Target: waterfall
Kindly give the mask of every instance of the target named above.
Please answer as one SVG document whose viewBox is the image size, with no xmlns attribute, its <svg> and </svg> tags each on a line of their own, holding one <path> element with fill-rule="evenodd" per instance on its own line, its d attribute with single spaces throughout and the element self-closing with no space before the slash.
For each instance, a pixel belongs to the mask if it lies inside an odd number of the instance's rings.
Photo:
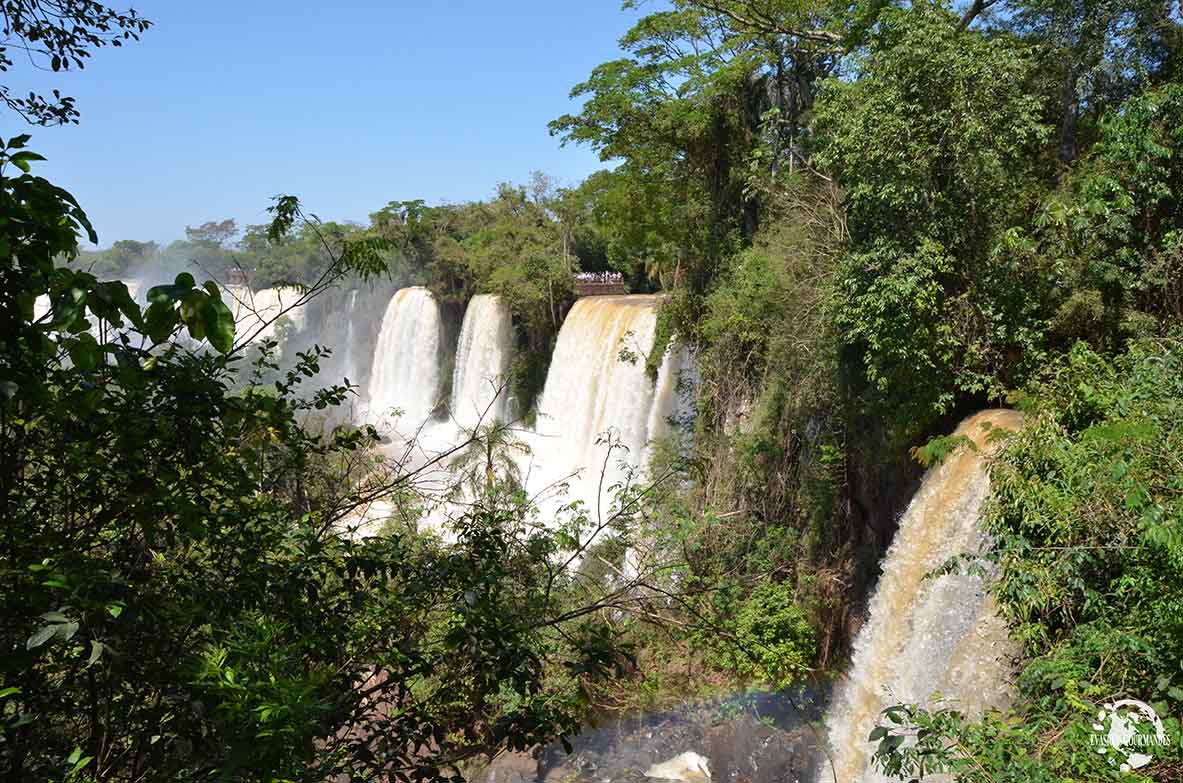
<svg viewBox="0 0 1183 783">
<path fill-rule="evenodd" d="M 576 302 L 563 323 L 538 407 L 536 431 L 531 443 L 538 472 L 529 483 L 540 490 L 577 472 L 581 475 L 570 480 L 571 499 L 583 500 L 594 514 L 599 499 L 606 513 L 612 499 L 611 487 L 626 477 L 620 461 L 641 468 L 654 421 L 665 417 L 654 413 L 655 387 L 645 372 L 645 360 L 653 341 L 659 297 L 645 295 L 585 297 Z M 606 444 L 598 441 L 609 429 L 626 449 L 608 457 Z M 666 370 L 666 388 L 676 376 L 673 363 Z"/>
<path fill-rule="evenodd" d="M 356 324 L 360 317 L 357 311 L 358 289 L 351 289 L 345 298 L 345 292 L 329 291 L 319 310 L 321 325 L 313 330 L 304 342 L 310 344 L 315 343 L 332 348 L 332 354 L 327 361 L 322 361 L 322 368 L 326 373 L 325 380 L 336 382 L 347 379 L 352 383 L 357 383 L 361 373 L 357 361 L 356 340 Z"/>
<path fill-rule="evenodd" d="M 833 770 L 823 769 L 818 781 L 848 783 L 888 780 L 873 769 L 871 758 L 875 748 L 867 739 L 883 709 L 901 702 L 933 707 L 933 694 L 941 694 L 941 702 L 973 716 L 988 708 L 1004 706 L 1008 697 L 1012 646 L 981 575 L 954 573 L 925 580 L 925 576 L 957 555 L 979 553 L 985 541 L 979 523 L 980 509 L 990 490 L 984 454 L 962 447 L 929 472 L 902 519 L 883 564 L 883 573 L 869 606 L 869 618 L 855 640 L 851 671 L 830 709 L 829 736 L 834 756 Z M 988 449 L 988 425 L 1015 431 L 1022 425 L 1021 413 L 1005 410 L 984 411 L 964 420 L 955 433 L 971 438 L 983 453 Z"/>
<path fill-rule="evenodd" d="M 672 343 L 667 349 L 657 375 L 653 400 L 650 409 L 647 426 L 647 435 L 650 441 L 661 438 L 670 432 L 670 418 L 680 423 L 693 415 L 693 389 L 697 384 L 697 365 L 691 347 Z"/>
<path fill-rule="evenodd" d="M 484 417 L 485 421 L 505 421 L 508 417 L 508 392 L 503 387 L 510 364 L 513 337 L 511 315 L 499 296 L 483 294 L 472 298 L 465 312 L 455 357 L 451 406 L 452 415 L 461 427 L 471 429 Z"/>
<path fill-rule="evenodd" d="M 346 322 L 344 348 L 341 360 L 343 371 L 343 377 L 354 381 L 358 378 L 359 368 L 357 364 L 355 346 L 356 338 L 355 334 L 356 312 L 358 290 L 354 289 L 350 291 L 349 305 L 344 317 Z"/>
<path fill-rule="evenodd" d="M 430 417 L 438 399 L 441 321 L 437 301 L 425 287 L 412 287 L 397 290 L 386 308 L 374 353 L 369 388 L 369 420 L 375 423 L 390 418 L 392 409 L 402 410 L 401 421 L 415 428 Z"/>
<path fill-rule="evenodd" d="M 233 285 L 224 288 L 226 302 L 234 314 L 236 325 L 236 340 L 248 338 L 255 342 L 270 338 L 277 339 L 282 335 L 280 327 L 286 320 L 296 332 L 305 328 L 306 312 L 303 306 L 290 309 L 303 296 L 299 290 L 289 287 L 278 287 L 252 291 L 249 287 Z M 282 318 L 274 320 L 280 313 L 284 313 Z"/>
</svg>

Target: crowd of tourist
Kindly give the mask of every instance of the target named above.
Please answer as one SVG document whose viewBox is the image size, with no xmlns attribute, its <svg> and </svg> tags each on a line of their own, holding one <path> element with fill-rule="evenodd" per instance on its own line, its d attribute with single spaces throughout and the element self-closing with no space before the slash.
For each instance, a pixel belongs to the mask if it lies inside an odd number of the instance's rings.
<svg viewBox="0 0 1183 783">
<path fill-rule="evenodd" d="M 576 282 L 585 283 L 603 283 L 616 284 L 623 283 L 623 274 L 618 272 L 579 272 L 574 274 L 574 278 Z"/>
</svg>

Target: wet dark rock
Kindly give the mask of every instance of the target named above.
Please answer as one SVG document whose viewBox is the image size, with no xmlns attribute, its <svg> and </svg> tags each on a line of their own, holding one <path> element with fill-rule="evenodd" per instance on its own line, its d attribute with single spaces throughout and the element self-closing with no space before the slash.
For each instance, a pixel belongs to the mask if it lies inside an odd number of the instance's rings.
<svg viewBox="0 0 1183 783">
<path fill-rule="evenodd" d="M 526 753 L 501 753 L 488 765 L 469 777 L 471 783 L 536 783 L 539 777 L 539 761 Z"/>
<path fill-rule="evenodd" d="M 713 783 L 804 783 L 811 780 L 818 747 L 813 730 L 806 726 L 788 732 L 763 723 L 748 714 L 740 718 L 708 728 L 705 738 L 705 754 L 710 758 Z"/>
<path fill-rule="evenodd" d="M 712 783 L 803 783 L 812 780 L 819 747 L 816 731 L 808 723 L 821 717 L 817 699 L 808 695 L 792 696 L 785 694 L 747 694 L 741 697 L 709 703 L 687 705 L 671 711 L 603 722 L 570 740 L 575 752 L 568 756 L 558 744 L 546 749 L 539 759 L 540 783 L 656 783 L 644 774 L 650 767 L 689 751 L 708 757 Z"/>
</svg>

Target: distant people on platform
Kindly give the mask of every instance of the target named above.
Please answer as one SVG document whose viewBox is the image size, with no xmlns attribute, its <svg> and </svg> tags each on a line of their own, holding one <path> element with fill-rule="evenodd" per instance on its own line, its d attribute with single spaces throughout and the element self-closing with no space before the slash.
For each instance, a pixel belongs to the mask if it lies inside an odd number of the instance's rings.
<svg viewBox="0 0 1183 783">
<path fill-rule="evenodd" d="M 574 274 L 574 278 L 577 282 L 582 283 L 623 284 L 623 274 L 618 272 L 579 272 Z"/>
</svg>

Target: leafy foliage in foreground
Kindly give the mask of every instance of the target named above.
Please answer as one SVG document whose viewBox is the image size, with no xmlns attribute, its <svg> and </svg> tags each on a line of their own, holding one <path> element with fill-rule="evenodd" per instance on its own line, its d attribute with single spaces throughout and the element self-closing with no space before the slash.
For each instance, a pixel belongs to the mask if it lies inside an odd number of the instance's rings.
<svg viewBox="0 0 1183 783">
<path fill-rule="evenodd" d="M 83 69 L 93 50 L 107 46 L 118 47 L 135 40 L 151 26 L 151 22 L 138 15 L 134 9 L 120 11 L 94 0 L 74 0 L 64 3 L 47 0 L 18 0 L 3 5 L 3 43 L 0 47 L 0 72 L 7 72 L 17 64 L 9 49 L 20 51 L 19 59 L 25 59 L 33 67 L 56 72 Z M 27 121 L 42 125 L 77 123 L 79 115 L 75 100 L 54 88 L 51 99 L 31 90 L 26 97 L 14 94 L 7 85 L 0 85 L 0 102 Z"/>
<path fill-rule="evenodd" d="M 454 778 L 459 760 L 506 745 L 520 749 L 571 732 L 579 726 L 590 680 L 615 662 L 614 639 L 595 610 L 571 611 L 559 547 L 519 498 L 491 490 L 453 525 L 455 545 L 436 546 L 406 530 L 360 541 L 346 533 L 359 506 L 405 489 L 409 475 L 374 468 L 373 430 L 319 430 L 316 416 L 345 400 L 351 389 L 337 386 L 300 396 L 300 384 L 316 373 L 325 349 L 310 350 L 274 384 L 261 385 L 263 372 L 279 370 L 266 355 L 244 368 L 215 286 L 197 286 L 187 273 L 149 293 L 151 305 L 142 312 L 122 283 L 105 283 L 53 260 L 76 253 L 79 230 L 94 236 L 72 196 L 28 172 L 31 156 L 17 137 L 0 152 L 0 324 L 4 325 L 0 354 L 0 580 L 0 775 L 11 780 L 323 780 L 331 776 L 370 781 L 381 773 L 403 781 Z M 375 246 L 367 242 L 342 252 L 326 277 L 374 272 Z M 287 198 L 276 204 L 277 235 L 301 219 L 298 204 Z"/>
</svg>

